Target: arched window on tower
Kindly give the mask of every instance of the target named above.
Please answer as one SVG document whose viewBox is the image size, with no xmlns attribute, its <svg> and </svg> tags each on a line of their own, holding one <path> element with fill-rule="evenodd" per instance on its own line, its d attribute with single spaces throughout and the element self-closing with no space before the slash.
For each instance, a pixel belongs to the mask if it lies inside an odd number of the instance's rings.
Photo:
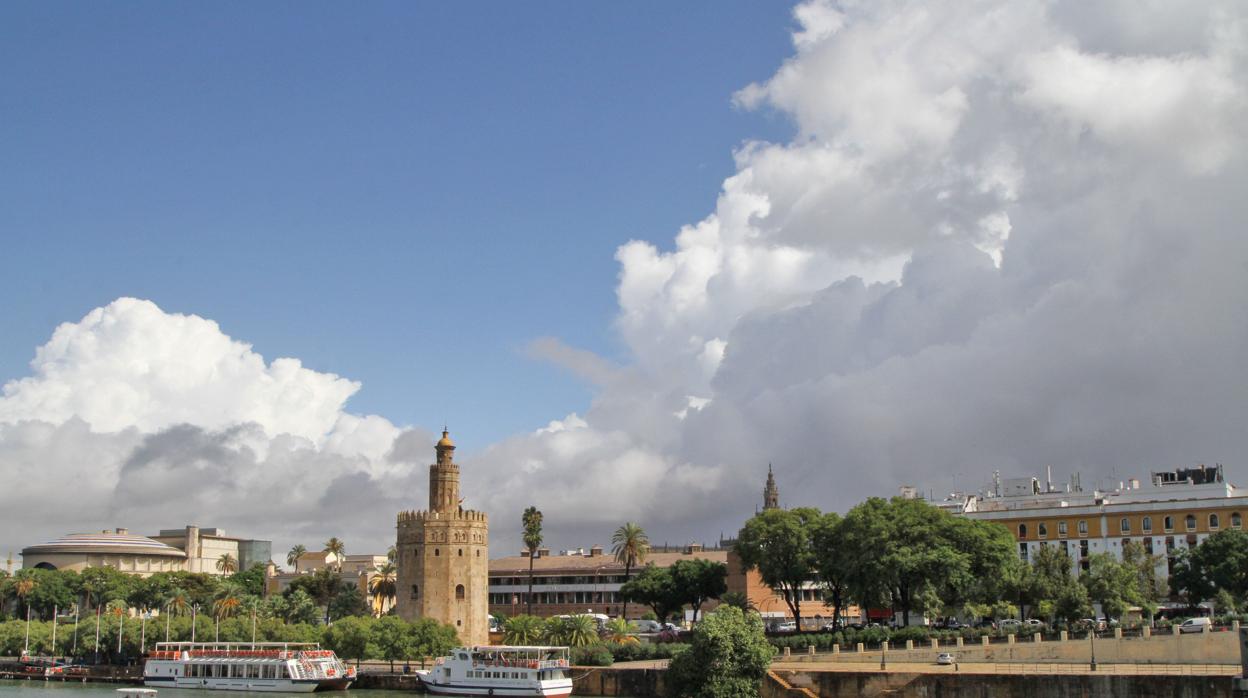
<svg viewBox="0 0 1248 698">
<path fill-rule="evenodd" d="M 456 600 L 465 600 L 465 586 L 461 584 L 456 586 L 455 591 L 455 596 Z"/>
<path fill-rule="evenodd" d="M 458 550 L 458 556 L 461 557 L 463 556 L 463 550 L 462 548 Z"/>
</svg>

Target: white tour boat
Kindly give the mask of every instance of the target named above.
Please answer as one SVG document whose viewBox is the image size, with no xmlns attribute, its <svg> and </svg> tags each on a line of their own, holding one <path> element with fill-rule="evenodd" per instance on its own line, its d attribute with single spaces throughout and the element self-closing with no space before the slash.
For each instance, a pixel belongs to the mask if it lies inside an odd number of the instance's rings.
<svg viewBox="0 0 1248 698">
<path fill-rule="evenodd" d="M 159 642 L 144 666 L 144 682 L 146 686 L 246 691 L 305 692 L 346 689 L 355 678 L 354 668 L 345 666 L 332 651 L 322 649 L 315 643 L 199 643 Z"/>
<path fill-rule="evenodd" d="M 436 695 L 467 696 L 497 696 L 513 698 L 565 698 L 572 693 L 572 681 L 569 675 L 569 649 L 565 647 L 541 646 L 478 646 L 470 648 L 455 648 L 448 657 L 439 658 L 431 670 L 416 672 L 426 690 Z"/>
</svg>

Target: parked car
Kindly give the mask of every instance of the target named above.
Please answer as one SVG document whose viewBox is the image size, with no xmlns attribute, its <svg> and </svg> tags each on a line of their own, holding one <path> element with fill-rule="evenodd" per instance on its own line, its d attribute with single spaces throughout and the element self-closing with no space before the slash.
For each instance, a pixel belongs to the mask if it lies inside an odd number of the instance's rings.
<svg viewBox="0 0 1248 698">
<path fill-rule="evenodd" d="M 984 618 L 975 623 L 974 627 L 978 628 L 995 629 L 999 626 L 993 619 L 988 618 Z"/>
<path fill-rule="evenodd" d="M 1205 632 L 1212 629 L 1212 622 L 1210 618 L 1204 617 L 1190 618 L 1184 621 L 1179 627 L 1180 633 L 1196 633 Z"/>
<path fill-rule="evenodd" d="M 793 621 L 787 621 L 776 624 L 775 629 L 776 632 L 797 632 L 797 624 Z"/>
<path fill-rule="evenodd" d="M 936 627 L 951 630 L 957 630 L 968 626 L 953 618 L 945 620 L 942 625 Z"/>
<path fill-rule="evenodd" d="M 1011 618 L 1008 618 L 998 621 L 997 625 L 1000 630 L 1019 630 L 1023 626 L 1023 622 L 1017 619 Z"/>
<path fill-rule="evenodd" d="M 639 633 L 659 633 L 662 629 L 662 624 L 655 620 L 642 619 L 642 620 L 631 621 Z"/>
<path fill-rule="evenodd" d="M 1047 626 L 1044 622 L 1033 618 L 1024 620 L 1023 624 L 1028 631 L 1033 632 L 1039 632 L 1044 630 Z"/>
<path fill-rule="evenodd" d="M 937 655 L 936 662 L 939 665 L 951 665 L 956 663 L 956 659 L 954 655 L 950 653 L 941 653 Z"/>
<path fill-rule="evenodd" d="M 660 631 L 661 632 L 681 633 L 681 628 L 675 624 L 668 622 L 662 623 Z"/>
</svg>

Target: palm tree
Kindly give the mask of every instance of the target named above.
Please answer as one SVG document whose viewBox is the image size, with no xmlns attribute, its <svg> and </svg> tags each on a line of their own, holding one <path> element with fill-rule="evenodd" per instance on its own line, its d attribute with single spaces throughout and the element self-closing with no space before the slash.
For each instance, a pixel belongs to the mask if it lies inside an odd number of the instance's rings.
<svg viewBox="0 0 1248 698">
<path fill-rule="evenodd" d="M 387 558 L 390 562 L 395 562 L 397 558 L 397 547 L 394 545 L 390 545 L 388 549 L 386 554 Z"/>
<path fill-rule="evenodd" d="M 625 582 L 627 582 L 633 566 L 644 563 L 649 551 L 649 544 L 648 537 L 643 528 L 632 522 L 627 522 L 613 533 L 612 541 L 613 545 L 612 549 L 616 561 L 625 565 Z M 628 601 L 625 597 L 621 617 L 627 619 L 627 611 Z"/>
<path fill-rule="evenodd" d="M 341 572 L 343 558 L 345 555 L 345 544 L 338 537 L 331 537 L 325 544 L 323 552 L 328 553 L 332 553 L 336 559 L 335 567 L 337 572 Z"/>
<path fill-rule="evenodd" d="M 564 644 L 573 647 L 584 647 L 597 644 L 601 641 L 595 619 L 587 615 L 575 615 L 566 619 L 562 627 Z"/>
<path fill-rule="evenodd" d="M 518 645 L 522 646 L 533 645 L 541 641 L 543 632 L 543 622 L 538 618 L 528 615 L 522 615 L 507 619 L 504 625 L 504 642 L 508 645 Z"/>
<path fill-rule="evenodd" d="M 237 572 L 238 566 L 238 561 L 231 553 L 222 553 L 216 561 L 216 569 L 223 574 L 229 575 Z"/>
<path fill-rule="evenodd" d="M 301 544 L 296 544 L 288 553 L 286 559 L 288 566 L 297 571 L 297 562 L 300 557 L 308 551 L 305 546 Z"/>
<path fill-rule="evenodd" d="M 639 639 L 631 633 L 632 628 L 629 623 L 624 617 L 612 619 L 606 623 L 606 628 L 609 642 L 616 644 L 639 644 Z"/>
<path fill-rule="evenodd" d="M 533 571 L 534 559 L 542 543 L 542 514 L 535 506 L 530 506 L 522 513 L 523 541 L 529 552 L 529 578 L 526 613 L 532 616 L 533 590 Z"/>
<path fill-rule="evenodd" d="M 36 580 L 28 576 L 17 578 L 13 586 L 14 592 L 19 601 L 24 602 L 29 612 L 29 596 L 37 586 Z"/>
<path fill-rule="evenodd" d="M 380 617 L 388 607 L 392 606 L 397 594 L 397 568 L 393 562 L 389 562 L 376 568 L 375 574 L 369 581 L 369 591 L 373 598 L 374 614 Z"/>
</svg>

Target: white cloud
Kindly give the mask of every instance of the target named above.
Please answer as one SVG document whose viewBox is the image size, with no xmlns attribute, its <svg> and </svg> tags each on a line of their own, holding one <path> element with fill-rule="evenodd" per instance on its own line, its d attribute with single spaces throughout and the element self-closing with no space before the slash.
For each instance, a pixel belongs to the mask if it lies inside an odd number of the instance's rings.
<svg viewBox="0 0 1248 698">
<path fill-rule="evenodd" d="M 946 488 L 956 472 L 964 485 L 997 469 L 1022 475 L 1049 464 L 1095 477 L 1208 461 L 1226 461 L 1233 477 L 1246 482 L 1243 385 L 1248 384 L 1248 241 L 1240 232 L 1246 216 L 1244 4 L 1220 2 L 1173 5 L 1028 1 L 906 2 L 804 3 L 795 10 L 794 53 L 770 79 L 744 88 L 735 97 L 742 108 L 776 110 L 794 122 L 789 142 L 748 142 L 735 151 L 736 169 L 704 218 L 680 229 L 669 247 L 635 240 L 618 248 L 617 328 L 628 356 L 620 365 L 548 337 L 534 342 L 530 353 L 566 367 L 598 387 L 590 408 L 469 455 L 463 471 L 468 504 L 491 513 L 495 555 L 518 549 L 519 512 L 531 504 L 544 510 L 553 547 L 603 542 L 623 520 L 640 520 L 658 541 L 706 540 L 735 529 L 757 504 L 767 462 L 775 463 L 785 503 L 841 508 L 907 483 Z M 335 533 L 381 544 L 391 535 L 393 509 L 420 505 L 431 437 L 344 409 L 358 384 L 281 359 L 269 363 L 204 319 L 166 314 L 146 302 L 121 300 L 60 329 L 36 357 L 31 377 L 8 384 L 0 404 L 0 463 L 6 472 L 33 469 L 29 493 L 46 495 L 77 476 L 91 492 L 114 492 L 78 513 L 84 522 L 113 514 L 142 518 L 144 497 L 206 480 L 177 507 L 147 513 L 154 526 L 194 515 L 289 539 Z M 30 498 L 0 493 L 0 527 L 25 530 Z"/>
</svg>

